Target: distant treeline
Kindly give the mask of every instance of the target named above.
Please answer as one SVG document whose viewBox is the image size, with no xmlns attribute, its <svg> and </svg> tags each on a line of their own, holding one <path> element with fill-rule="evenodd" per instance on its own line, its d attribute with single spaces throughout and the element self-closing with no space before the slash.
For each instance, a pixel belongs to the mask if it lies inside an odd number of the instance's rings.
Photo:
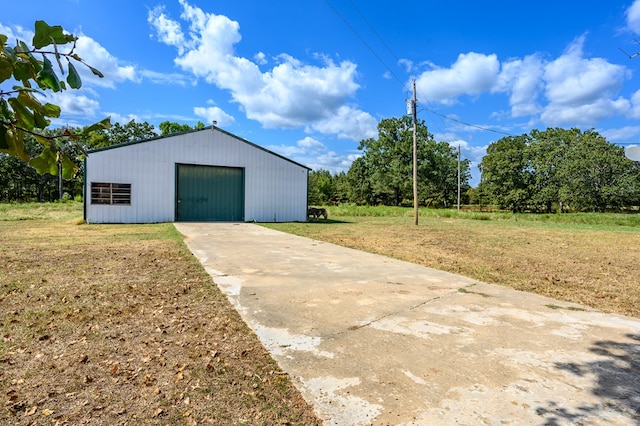
<svg viewBox="0 0 640 426">
<path fill-rule="evenodd" d="M 419 206 L 445 208 L 457 205 L 459 177 L 461 203 L 494 207 L 515 212 L 572 212 L 637 211 L 640 207 L 640 164 L 627 159 L 622 148 L 611 143 L 593 130 L 551 128 L 544 131 L 533 130 L 528 134 L 504 137 L 491 144 L 479 166 L 481 173 L 480 184 L 475 188 L 470 187 L 470 160 L 458 158 L 458 150 L 447 142 L 437 142 L 421 120 L 417 125 L 418 192 Z M 346 203 L 359 205 L 413 206 L 413 123 L 411 117 L 382 119 L 378 125 L 378 136 L 360 141 L 359 148 L 361 154 L 351 165 L 348 171 L 333 174 L 323 168 L 309 172 L 308 200 L 310 205 L 336 205 Z M 60 198 L 58 176 L 37 174 L 29 165 L 15 158 L 0 153 L 0 201 L 53 201 Z M 81 143 L 86 150 L 152 138 L 204 127 L 202 122 L 193 127 L 167 121 L 160 124 L 158 132 L 152 124 L 131 122 L 124 125 L 116 123 L 109 129 L 92 132 Z M 83 153 L 70 151 L 80 170 L 76 177 L 62 182 L 63 198 L 81 198 L 83 189 Z M 27 138 L 24 145 L 30 150 L 37 150 L 41 145 Z"/>
</svg>

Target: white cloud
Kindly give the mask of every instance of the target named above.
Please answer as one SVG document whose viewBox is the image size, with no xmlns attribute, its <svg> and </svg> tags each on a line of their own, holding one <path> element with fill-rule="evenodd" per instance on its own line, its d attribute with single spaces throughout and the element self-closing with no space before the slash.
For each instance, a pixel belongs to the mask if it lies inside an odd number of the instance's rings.
<svg viewBox="0 0 640 426">
<path fill-rule="evenodd" d="M 122 115 L 118 113 L 114 112 L 108 115 L 111 117 L 111 122 L 113 123 L 117 122 L 124 125 L 125 124 L 129 123 L 130 121 L 134 121 L 139 123 L 144 121 L 139 117 L 140 116 L 134 114 Z"/>
<path fill-rule="evenodd" d="M 86 66 L 79 64 L 74 65 L 82 77 L 83 84 L 100 86 L 114 88 L 117 83 L 128 81 L 139 82 L 141 78 L 137 75 L 135 67 L 131 65 L 121 66 L 117 58 L 113 56 L 102 46 L 90 37 L 80 35 L 76 43 L 76 52 L 86 63 L 100 71 L 104 76 L 104 78 L 95 77 Z"/>
<path fill-rule="evenodd" d="M 640 35 L 640 0 L 635 0 L 633 4 L 628 8 L 626 13 L 627 19 L 627 27 L 633 32 Z"/>
<path fill-rule="evenodd" d="M 600 134 L 606 138 L 609 142 L 624 141 L 628 140 L 632 138 L 640 139 L 640 126 L 627 126 L 620 128 L 608 129 L 599 131 Z"/>
<path fill-rule="evenodd" d="M 273 145 L 267 146 L 267 149 L 278 153 L 286 157 L 290 158 L 315 170 L 323 169 L 335 173 L 348 171 L 353 161 L 361 155 L 361 153 L 351 154 L 339 154 L 334 151 L 328 149 L 323 143 L 312 137 L 308 136 L 300 140 L 294 145 Z"/>
<path fill-rule="evenodd" d="M 183 74 L 173 73 L 162 73 L 154 71 L 148 70 L 140 70 L 139 73 L 140 77 L 144 78 L 144 79 L 156 84 L 185 86 L 190 85 L 195 85 L 196 81 L 188 76 Z"/>
<path fill-rule="evenodd" d="M 631 108 L 629 114 L 630 118 L 640 119 L 640 90 L 634 92 L 631 97 Z"/>
<path fill-rule="evenodd" d="M 487 55 L 472 52 L 460 55 L 455 63 L 449 68 L 437 68 L 424 72 L 417 80 L 418 92 L 429 101 L 450 105 L 458 102 L 461 96 L 477 96 L 483 94 L 508 94 L 510 108 L 508 115 L 512 118 L 529 117 L 529 124 L 540 123 L 549 126 L 582 126 L 595 127 L 598 121 L 611 116 L 628 114 L 640 119 L 640 94 L 630 101 L 619 96 L 624 80 L 631 77 L 630 70 L 623 66 L 611 63 L 602 58 L 584 58 L 583 48 L 586 38 L 584 34 L 571 42 L 560 56 L 552 60 L 545 60 L 542 54 L 536 53 L 522 58 L 511 58 L 500 64 L 495 54 Z M 501 117 L 505 112 L 493 112 L 492 117 Z"/>
<path fill-rule="evenodd" d="M 78 38 L 74 52 L 80 57 L 89 65 L 100 71 L 104 76 L 104 78 L 100 78 L 94 75 L 88 67 L 74 60 L 74 66 L 80 75 L 84 87 L 93 85 L 114 88 L 115 84 L 124 81 L 140 81 L 139 76 L 136 75 L 135 67 L 131 66 L 121 66 L 117 58 L 113 56 L 103 47 L 93 39 L 80 33 L 74 33 Z M 33 31 L 17 26 L 10 27 L 0 24 L 0 33 L 7 35 L 10 41 L 17 39 L 30 43 L 34 35 Z M 57 46 L 59 53 L 69 53 L 73 45 L 68 44 Z M 56 71 L 63 81 L 66 77 L 67 68 L 65 67 L 65 74 L 61 75 L 57 66 Z M 66 61 L 61 61 L 64 67 Z"/>
<path fill-rule="evenodd" d="M 371 123 L 377 121 L 367 113 L 347 105 L 358 89 L 356 65 L 348 60 L 337 64 L 322 54 L 315 55 L 318 65 L 307 64 L 287 54 L 277 56 L 278 63 L 263 73 L 257 65 L 264 65 L 267 57 L 261 52 L 254 57 L 255 62 L 243 57 L 236 56 L 234 46 L 241 41 L 240 25 L 227 17 L 205 12 L 183 0 L 179 0 L 184 10 L 180 17 L 189 25 L 188 37 L 181 31 L 179 23 L 166 16 L 163 9 L 156 8 L 149 13 L 149 20 L 161 42 L 176 47 L 178 52 L 175 62 L 181 68 L 230 93 L 232 100 L 240 105 L 248 118 L 258 121 L 266 128 L 292 128 L 303 127 L 324 133 L 336 134 L 343 138 L 358 140 L 371 134 Z"/>
<path fill-rule="evenodd" d="M 267 64 L 267 61 L 266 56 L 263 52 L 259 52 L 254 55 L 254 59 L 259 65 L 263 65 Z"/>
<path fill-rule="evenodd" d="M 344 139 L 358 140 L 375 137 L 377 134 L 377 121 L 369 114 L 363 111 L 344 105 L 346 106 L 340 106 L 334 114 L 326 119 L 320 120 L 312 124 L 313 129 L 325 134 L 336 134 L 339 138 Z"/>
<path fill-rule="evenodd" d="M 60 92 L 56 94 L 56 104 L 60 106 L 61 109 L 65 114 L 92 117 L 96 116 L 100 108 L 100 105 L 98 101 L 89 98 L 83 95 L 79 95 L 66 91 L 64 92 Z"/>
<path fill-rule="evenodd" d="M 170 19 L 165 15 L 163 6 L 158 6 L 149 11 L 148 18 L 148 22 L 152 25 L 159 40 L 164 43 L 176 47 L 180 55 L 183 53 L 186 46 L 185 38 L 180 26 L 178 23 Z"/>
<path fill-rule="evenodd" d="M 548 102 L 541 115 L 542 123 L 555 126 L 580 124 L 593 127 L 598 120 L 612 115 L 625 114 L 629 109 L 630 105 L 628 100 L 622 98 L 614 99 L 622 86 L 624 79 L 629 77 L 629 71 L 623 66 L 612 64 L 601 58 L 593 58 L 587 59 L 583 57 L 583 45 L 586 37 L 582 36 L 572 42 L 561 56 L 545 65 L 544 77 L 545 89 L 545 95 Z"/>
<path fill-rule="evenodd" d="M 266 147 L 269 149 L 288 157 L 295 157 L 299 159 L 308 157 L 320 153 L 324 153 L 328 151 L 326 146 L 318 140 L 311 137 L 306 137 L 301 140 L 297 141 L 296 145 L 271 145 Z"/>
<path fill-rule="evenodd" d="M 217 106 L 211 107 L 195 107 L 194 110 L 195 115 L 204 119 L 204 124 L 209 125 L 215 121 L 217 126 L 222 127 L 233 123 L 236 120 Z"/>
<path fill-rule="evenodd" d="M 6 26 L 0 23 L 0 34 L 5 34 L 8 38 L 7 40 L 10 45 L 14 45 L 16 39 L 22 40 L 28 42 L 33 39 L 34 33 L 32 30 L 28 30 L 21 26 Z"/>
<path fill-rule="evenodd" d="M 612 64 L 601 58 L 584 59 L 583 54 L 584 35 L 573 41 L 561 56 L 545 66 L 544 78 L 546 85 L 545 89 L 546 95 L 550 102 L 568 106 L 581 105 L 599 100 L 603 98 L 609 98 L 620 90 L 623 80 L 628 72 L 623 66 Z"/>
<path fill-rule="evenodd" d="M 306 150 L 313 152 L 322 151 L 326 151 L 326 146 L 316 139 L 311 137 L 307 137 L 297 142 L 298 146 Z"/>
<path fill-rule="evenodd" d="M 439 68 L 424 72 L 415 80 L 419 94 L 426 97 L 426 101 L 437 102 L 448 105 L 453 104 L 460 95 L 476 95 L 493 90 L 498 80 L 500 65 L 496 54 L 486 55 L 473 52 L 460 54 L 456 62 L 449 69 Z"/>
<path fill-rule="evenodd" d="M 540 107 L 536 100 L 542 87 L 543 63 L 538 55 L 531 55 L 521 59 L 515 59 L 503 63 L 496 91 L 510 91 L 510 97 L 509 101 L 511 108 L 511 116 L 518 117 L 532 115 L 540 111 Z"/>
<path fill-rule="evenodd" d="M 598 121 L 602 119 L 613 115 L 624 114 L 629 110 L 629 101 L 623 98 L 616 99 L 618 100 L 600 99 L 590 103 L 582 104 L 565 105 L 558 103 L 551 103 L 546 106 L 540 117 L 542 122 L 549 127 L 576 126 L 593 128 Z"/>
</svg>

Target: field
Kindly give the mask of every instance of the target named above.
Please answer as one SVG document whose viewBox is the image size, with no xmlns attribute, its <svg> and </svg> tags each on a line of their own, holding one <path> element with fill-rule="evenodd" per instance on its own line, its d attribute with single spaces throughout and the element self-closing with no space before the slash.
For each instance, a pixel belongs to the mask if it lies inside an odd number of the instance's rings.
<svg viewBox="0 0 640 426">
<path fill-rule="evenodd" d="M 270 228 L 392 257 L 489 282 L 585 305 L 602 311 L 640 317 L 640 214 L 584 214 L 516 215 L 507 213 L 458 212 L 454 210 L 420 210 L 419 226 L 413 225 L 413 209 L 402 208 L 341 206 L 328 208 L 330 220 L 304 223 L 266 224 Z"/>
<path fill-rule="evenodd" d="M 0 393 L 4 401 L 0 424 L 204 424 L 229 425 L 318 424 L 318 420 L 292 384 L 193 257 L 171 224 L 135 225 L 83 225 L 81 204 L 0 205 Z M 640 215 L 521 215 L 428 210 L 421 211 L 420 224 L 414 227 L 412 209 L 344 207 L 329 207 L 330 220 L 307 223 L 268 224 L 264 226 L 410 261 L 482 280 L 582 304 L 608 312 L 640 317 Z"/>
<path fill-rule="evenodd" d="M 0 425 L 65 424 L 259 425 L 290 424 L 318 424 L 315 415 L 293 386 L 288 376 L 282 372 L 186 247 L 171 224 L 135 225 L 82 225 L 82 207 L 78 204 L 0 205 L 0 391 L 3 407 L 0 411 Z"/>
</svg>

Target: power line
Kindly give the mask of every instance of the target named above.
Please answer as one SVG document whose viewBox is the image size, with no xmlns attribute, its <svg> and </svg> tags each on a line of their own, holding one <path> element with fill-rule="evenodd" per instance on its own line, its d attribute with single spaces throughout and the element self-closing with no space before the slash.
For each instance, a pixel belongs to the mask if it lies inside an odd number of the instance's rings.
<svg viewBox="0 0 640 426">
<path fill-rule="evenodd" d="M 405 84 L 386 63 L 364 39 L 339 11 L 334 7 L 330 0 L 324 0 L 334 12 L 367 48 L 382 64 L 399 83 L 403 85 Z M 463 125 L 479 129 L 485 131 L 512 136 L 512 134 L 473 124 L 442 114 L 428 108 L 424 108 L 422 109 L 439 116 L 445 119 L 453 121 Z M 392 56 L 400 63 L 400 60 L 375 29 L 364 16 L 360 10 L 355 5 L 352 0 L 348 0 L 352 7 L 382 43 Z"/>
<path fill-rule="evenodd" d="M 421 110 L 425 110 L 431 113 L 452 121 L 457 122 L 464 125 L 482 130 L 505 135 L 510 136 L 514 136 L 513 134 L 485 127 L 469 123 L 463 121 L 437 112 L 428 108 L 424 108 Z"/>
<path fill-rule="evenodd" d="M 349 24 L 349 23 L 332 4 L 329 0 L 324 0 L 334 12 L 356 36 L 368 49 L 383 65 L 401 84 L 403 82 L 397 77 L 393 71 L 384 61 L 373 49 L 356 30 L 354 27 Z"/>
<path fill-rule="evenodd" d="M 353 8 L 358 14 L 361 18 L 369 27 L 389 52 L 396 60 L 398 62 L 400 62 L 400 60 L 390 48 L 378 33 L 375 29 L 369 22 L 355 5 L 352 0 L 349 0 L 349 2 Z"/>
</svg>

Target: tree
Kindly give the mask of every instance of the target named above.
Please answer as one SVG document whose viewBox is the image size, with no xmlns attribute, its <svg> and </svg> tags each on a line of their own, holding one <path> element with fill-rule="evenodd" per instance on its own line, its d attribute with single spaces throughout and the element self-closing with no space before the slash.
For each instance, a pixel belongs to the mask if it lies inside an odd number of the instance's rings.
<svg viewBox="0 0 640 426">
<path fill-rule="evenodd" d="M 337 205 L 349 201 L 349 185 L 347 175 L 348 174 L 342 171 L 332 176 L 333 184 L 334 191 L 332 197 L 332 203 Z"/>
<path fill-rule="evenodd" d="M 554 128 L 544 131 L 532 130 L 527 153 L 533 172 L 531 186 L 531 197 L 532 207 L 536 210 L 551 212 L 555 205 L 558 210 L 562 211 L 567 201 L 565 192 L 563 188 L 562 171 L 565 164 L 566 152 L 579 141 L 581 133 L 578 129 L 565 130 L 565 129 Z"/>
<path fill-rule="evenodd" d="M 153 125 L 146 122 L 136 122 L 132 120 L 123 125 L 117 122 L 112 125 L 109 129 L 101 129 L 92 131 L 83 140 L 87 147 L 94 149 L 149 139 L 153 138 L 158 136 Z"/>
<path fill-rule="evenodd" d="M 625 157 L 623 148 L 610 143 L 603 137 L 592 129 L 580 134 L 566 152 L 564 162 L 560 174 L 563 184 L 561 192 L 573 209 L 581 211 L 595 211 L 600 212 L 610 209 L 619 209 L 637 201 L 640 190 L 640 174 L 631 161 Z"/>
<path fill-rule="evenodd" d="M 419 166 L 418 174 L 421 178 L 419 181 L 419 196 L 422 204 L 433 206 L 449 207 L 457 202 L 458 161 L 457 150 L 449 144 L 445 142 L 439 142 L 432 139 L 426 141 L 426 146 L 424 150 L 426 156 Z M 470 178 L 470 160 L 464 159 L 460 163 L 461 180 L 461 192 L 465 193 L 469 188 L 468 182 Z"/>
<path fill-rule="evenodd" d="M 353 163 L 348 174 L 348 179 L 358 200 L 370 204 L 401 205 L 413 205 L 413 195 L 412 161 L 413 153 L 413 122 L 411 117 L 406 116 L 399 118 L 383 119 L 378 126 L 378 139 L 372 138 L 361 141 L 359 148 L 364 155 Z M 436 142 L 428 131 L 424 121 L 419 121 L 417 128 L 418 185 L 420 204 L 439 206 L 451 205 L 457 197 L 457 151 L 445 142 Z M 461 165 L 463 185 L 468 186 L 469 172 L 469 162 L 465 160 Z"/>
<path fill-rule="evenodd" d="M 544 131 L 533 130 L 530 135 L 505 137 L 491 144 L 480 165 L 482 174 L 480 187 L 493 203 L 516 212 L 526 210 L 551 212 L 571 209 L 577 211 L 603 211 L 607 209 L 617 209 L 636 204 L 640 193 L 640 172 L 633 166 L 633 162 L 625 157 L 623 149 L 610 143 L 595 131 L 589 130 L 551 128 Z"/>
<path fill-rule="evenodd" d="M 532 175 L 527 152 L 529 138 L 526 134 L 520 136 L 508 136 L 490 144 L 479 166 L 481 173 L 481 181 L 480 185 L 483 194 L 488 195 L 491 201 L 497 204 L 502 208 L 507 208 L 514 212 L 522 212 L 531 201 L 531 181 Z"/>
<path fill-rule="evenodd" d="M 358 157 L 351 165 L 347 173 L 347 181 L 349 190 L 348 195 L 350 201 L 360 205 L 375 205 L 375 199 L 370 178 L 372 174 L 371 166 L 364 157 Z"/>
<path fill-rule="evenodd" d="M 100 128 L 108 128 L 110 124 L 108 118 L 84 129 L 81 135 L 75 134 L 69 128 L 57 135 L 47 135 L 43 132 L 50 124 L 50 118 L 58 118 L 61 111 L 59 106 L 49 103 L 42 103 L 40 99 L 48 90 L 59 92 L 68 88 L 78 89 L 83 85 L 74 63 L 79 63 L 89 68 L 94 75 L 103 78 L 102 73 L 88 64 L 74 52 L 77 37 L 65 33 L 61 26 L 49 26 L 45 21 L 35 21 L 35 33 L 30 47 L 23 40 L 17 40 L 13 47 L 8 44 L 8 37 L 0 33 L 0 84 L 13 84 L 11 91 L 0 87 L 0 152 L 26 161 L 40 173 L 58 174 L 59 167 L 67 179 L 75 175 L 77 168 L 64 149 L 64 140 L 76 141 L 80 137 Z M 44 147 L 36 157 L 25 148 L 25 138 L 30 135 Z M 55 70 L 51 59 L 55 60 L 62 76 L 66 73 L 66 80 L 60 80 Z M 69 51 L 64 53 L 59 50 L 70 45 Z M 53 50 L 41 50 L 50 46 Z M 35 55 L 39 55 L 43 59 L 37 59 Z"/>
<path fill-rule="evenodd" d="M 186 124 L 180 124 L 175 122 L 165 121 L 158 124 L 161 131 L 162 136 L 165 136 L 173 134 L 181 133 L 193 130 L 205 128 L 205 124 L 199 121 L 196 125 L 192 127 Z"/>
<path fill-rule="evenodd" d="M 329 203 L 333 196 L 334 190 L 331 173 L 327 170 L 321 169 L 319 170 L 314 170 L 309 173 L 308 202 L 311 205 L 325 205 Z"/>
</svg>

